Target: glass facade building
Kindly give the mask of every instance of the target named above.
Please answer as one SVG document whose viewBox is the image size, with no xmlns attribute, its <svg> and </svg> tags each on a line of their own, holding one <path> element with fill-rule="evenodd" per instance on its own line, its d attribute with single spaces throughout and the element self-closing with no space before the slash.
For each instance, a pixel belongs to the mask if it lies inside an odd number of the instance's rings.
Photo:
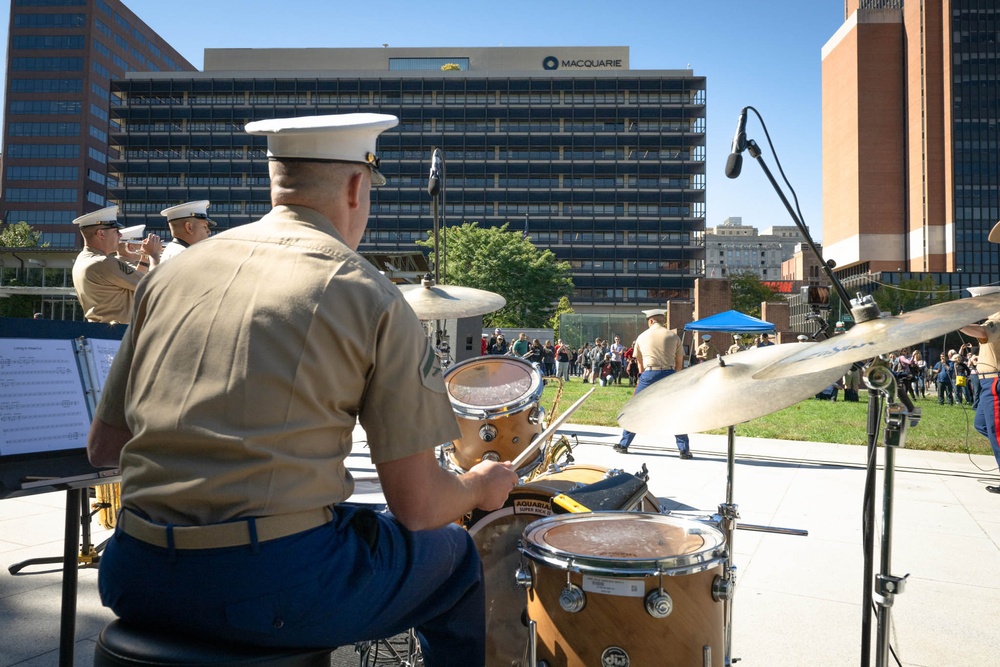
<svg viewBox="0 0 1000 667">
<path fill-rule="evenodd" d="M 79 235 L 71 220 L 108 204 L 107 161 L 117 156 L 108 135 L 118 128 L 110 116 L 110 80 L 131 71 L 189 71 L 195 68 L 118 0 L 11 0 L 4 121 L 4 157 L 0 183 L 0 219 L 10 223 L 24 221 L 43 233 L 42 241 L 54 247 L 73 248 L 79 244 Z"/>
<path fill-rule="evenodd" d="M 610 60 L 573 59 L 565 49 L 446 49 L 306 49 L 330 53 L 321 65 L 301 60 L 298 50 L 207 50 L 205 73 L 132 73 L 112 84 L 114 126 L 109 140 L 120 156 L 110 160 L 113 199 L 120 202 L 128 224 L 146 223 L 151 230 L 165 230 L 161 208 L 187 200 L 211 199 L 210 215 L 225 228 L 252 221 L 270 209 L 265 139 L 244 134 L 246 122 L 268 118 L 355 112 L 389 113 L 400 117 L 400 125 L 380 136 L 379 151 L 388 185 L 374 190 L 369 228 L 359 249 L 364 252 L 413 252 L 432 228 L 431 199 L 426 191 L 432 151 L 440 148 L 446 164 L 441 219 L 448 226 L 471 222 L 526 231 L 536 246 L 548 248 L 573 267 L 574 306 L 635 308 L 691 296 L 695 278 L 704 271 L 706 81 L 687 70 L 637 71 L 627 69 L 627 50 L 616 46 Z M 494 63 L 501 58 L 526 62 L 509 71 Z"/>
</svg>

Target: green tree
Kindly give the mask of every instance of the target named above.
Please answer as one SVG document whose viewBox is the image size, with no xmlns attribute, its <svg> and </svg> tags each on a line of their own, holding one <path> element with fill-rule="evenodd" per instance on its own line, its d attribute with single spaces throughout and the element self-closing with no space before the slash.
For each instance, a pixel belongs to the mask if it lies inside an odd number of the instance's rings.
<svg viewBox="0 0 1000 667">
<path fill-rule="evenodd" d="M 0 221 L 0 247 L 7 248 L 24 248 L 47 247 L 48 243 L 39 243 L 42 233 L 33 229 L 28 223 L 22 221 L 10 224 L 4 224 Z"/>
<path fill-rule="evenodd" d="M 508 231 L 508 224 L 498 227 L 481 228 L 478 223 L 467 223 L 446 229 L 447 255 L 442 263 L 441 284 L 478 288 L 500 294 L 507 300 L 506 305 L 498 311 L 484 315 L 484 327 L 542 328 L 547 326 L 561 297 L 569 297 L 573 288 L 569 262 L 559 262 L 551 251 L 538 249 L 520 232 Z M 417 244 L 432 249 L 435 241 L 431 238 Z"/>
<path fill-rule="evenodd" d="M 549 322 L 549 327 L 553 329 L 554 333 L 554 339 L 558 340 L 562 336 L 560 332 L 560 317 L 564 314 L 571 314 L 575 312 L 567 296 L 561 296 L 555 310 Z"/>
<path fill-rule="evenodd" d="M 24 248 L 47 247 L 48 243 L 40 244 L 41 233 L 32 229 L 30 225 L 22 221 L 17 223 L 7 224 L 0 223 L 0 248 L 10 253 L 23 264 L 23 260 L 16 258 L 16 250 Z M 16 295 L 0 299 L 0 317 L 32 317 L 36 309 L 36 298 L 26 295 Z M 11 287 L 24 286 L 23 268 L 4 270 L 3 283 Z M 8 272 L 14 272 L 16 277 L 8 277 Z"/>
<path fill-rule="evenodd" d="M 730 277 L 732 297 L 732 306 L 734 310 L 757 318 L 761 318 L 761 302 L 784 301 L 784 296 L 763 283 L 757 275 L 751 272 L 743 272 Z"/>
<path fill-rule="evenodd" d="M 934 304 L 950 300 L 954 297 L 947 287 L 936 284 L 932 276 L 926 276 L 921 279 L 902 280 L 898 286 L 882 285 L 873 294 L 876 302 L 883 313 L 893 315 L 909 312 Z"/>
</svg>

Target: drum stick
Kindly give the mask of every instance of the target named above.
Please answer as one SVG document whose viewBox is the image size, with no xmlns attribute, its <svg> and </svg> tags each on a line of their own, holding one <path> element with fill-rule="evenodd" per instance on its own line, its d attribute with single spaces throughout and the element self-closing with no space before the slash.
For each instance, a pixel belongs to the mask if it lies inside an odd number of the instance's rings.
<svg viewBox="0 0 1000 667">
<path fill-rule="evenodd" d="M 512 463 L 513 469 L 517 470 L 526 465 L 547 439 L 553 435 L 565 422 L 572 413 L 583 404 L 584 401 L 598 388 L 595 386 L 573 404 L 565 411 L 532 441 L 530 445 L 514 459 Z"/>
</svg>

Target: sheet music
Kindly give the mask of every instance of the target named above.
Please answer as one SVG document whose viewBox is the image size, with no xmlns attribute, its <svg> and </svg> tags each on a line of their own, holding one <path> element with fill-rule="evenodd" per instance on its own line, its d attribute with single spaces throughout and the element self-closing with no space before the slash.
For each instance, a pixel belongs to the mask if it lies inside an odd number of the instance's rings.
<svg viewBox="0 0 1000 667">
<path fill-rule="evenodd" d="M 108 376 L 111 364 L 121 344 L 121 340 L 107 339 L 100 339 L 88 338 L 92 357 L 91 361 L 95 370 L 97 384 L 96 391 L 98 399 Z"/>
<path fill-rule="evenodd" d="M 86 439 L 91 419 L 89 414 L 72 341 L 37 339 L 0 339 L 0 456 L 62 450 L 86 446 Z"/>
</svg>

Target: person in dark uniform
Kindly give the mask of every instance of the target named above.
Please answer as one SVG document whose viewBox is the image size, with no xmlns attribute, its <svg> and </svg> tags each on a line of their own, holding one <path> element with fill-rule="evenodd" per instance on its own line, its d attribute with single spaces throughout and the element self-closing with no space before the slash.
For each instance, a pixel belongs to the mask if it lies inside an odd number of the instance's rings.
<svg viewBox="0 0 1000 667">
<path fill-rule="evenodd" d="M 461 437 L 436 357 L 416 316 L 398 289 L 355 251 L 368 223 L 371 187 L 385 183 L 375 152 L 376 137 L 399 121 L 383 114 L 346 114 L 248 123 L 246 132 L 267 138 L 273 209 L 257 222 L 228 230 L 189 248 L 151 273 L 137 289 L 134 319 L 113 362 L 90 433 L 87 450 L 95 466 L 120 466 L 122 512 L 100 562 L 99 587 L 102 601 L 126 621 L 163 630 L 252 644 L 295 647 L 334 646 L 387 637 L 415 627 L 427 666 L 483 665 L 485 657 L 485 607 L 481 564 L 472 538 L 455 521 L 474 508 L 499 509 L 519 479 L 509 463 L 483 461 L 459 477 L 437 464 L 435 446 Z M 355 483 L 345 466 L 357 422 L 361 422 L 390 514 L 349 503 Z"/>
</svg>

